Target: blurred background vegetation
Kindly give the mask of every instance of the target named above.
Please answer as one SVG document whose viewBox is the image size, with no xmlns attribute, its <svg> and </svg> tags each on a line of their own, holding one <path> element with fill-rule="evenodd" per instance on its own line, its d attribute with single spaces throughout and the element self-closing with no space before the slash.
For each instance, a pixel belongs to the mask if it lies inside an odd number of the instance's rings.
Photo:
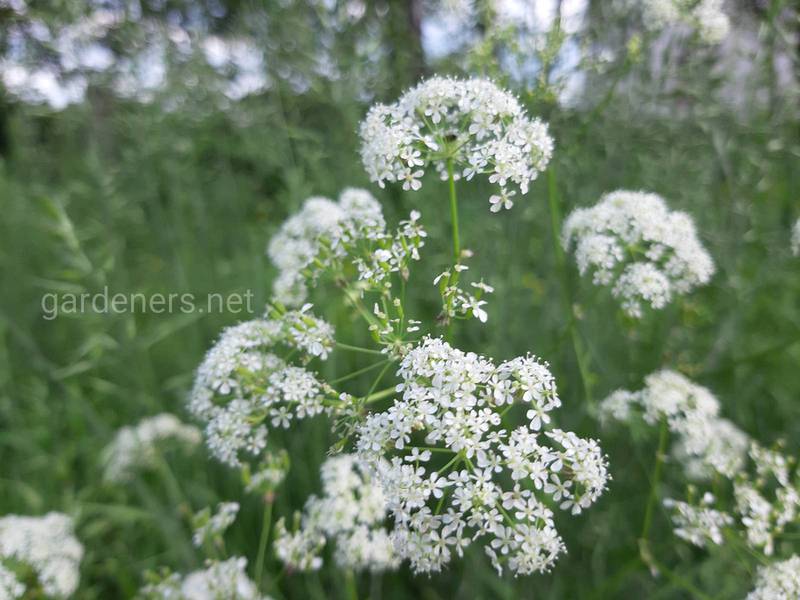
<svg viewBox="0 0 800 600">
<path fill-rule="evenodd" d="M 243 318 L 232 314 L 78 314 L 43 320 L 41 298 L 46 292 L 194 293 L 254 291 L 257 307 L 267 302 L 273 272 L 263 252 L 270 235 L 312 193 L 335 197 L 344 186 L 364 186 L 381 199 L 391 222 L 417 207 L 431 233 L 419 279 L 432 295 L 415 299 L 415 313 L 435 319 L 435 289 L 423 283 L 449 260 L 446 189 L 432 178 L 416 193 L 370 185 L 358 159 L 357 125 L 371 102 L 389 101 L 428 73 L 488 74 L 518 93 L 530 112 L 549 121 L 557 150 L 549 171 L 510 212 L 490 216 L 481 185 L 461 190 L 463 244 L 476 253 L 470 268 L 495 286 L 488 327 L 468 323 L 455 334 L 458 345 L 502 359 L 530 351 L 550 361 L 563 395 L 562 425 L 600 438 L 616 479 L 594 510 L 559 524 L 569 551 L 551 574 L 517 580 L 497 577 L 478 548 L 440 575 L 413 578 L 408 570 L 358 580 L 360 595 L 375 598 L 683 598 L 683 592 L 645 571 L 636 546 L 655 441 L 646 438 L 634 453 L 626 433 L 602 433 L 584 411 L 588 391 L 595 399 L 620 386 L 640 387 L 642 377 L 660 366 L 676 367 L 718 393 L 728 417 L 765 444 L 782 437 L 793 455 L 800 451 L 800 260 L 790 255 L 790 226 L 800 215 L 800 23 L 796 6 L 780 0 L 728 0 L 733 31 L 721 45 L 702 45 L 689 30 L 645 31 L 635 2 L 591 0 L 516 1 L 509 26 L 484 2 L 464 21 L 457 2 L 328 0 L 146 0 L 36 1 L 0 0 L 0 492 L 0 514 L 60 510 L 77 516 L 79 536 L 86 548 L 79 599 L 129 598 L 142 583 L 142 572 L 163 565 L 185 571 L 203 563 L 191 546 L 187 515 L 219 500 L 244 497 L 237 477 L 197 452 L 191 457 L 169 456 L 182 489 L 171 489 L 157 473 L 145 474 L 123 489 L 102 483 L 99 454 L 118 428 L 164 410 L 181 415 L 194 370 L 220 329 Z M 619 316 L 611 299 L 570 271 L 571 315 L 564 310 L 547 200 L 556 199 L 563 214 L 616 188 L 653 190 L 692 215 L 719 269 L 711 285 L 636 325 Z M 752 575 L 734 567 L 724 547 L 705 555 L 675 542 L 662 515 L 653 534 L 658 555 L 720 598 L 742 597 Z M 331 441 L 325 422 L 304 423 L 285 437 L 293 468 L 276 501 L 276 515 L 288 515 L 318 488 L 317 471 Z M 271 594 L 288 598 L 344 598 L 344 578 L 329 561 L 317 575 L 283 575 L 273 560 Z M 228 537 L 229 552 L 255 557 L 261 510 L 257 498 L 245 498 L 241 515 Z M 592 386 L 584 390 L 570 337 L 572 314 L 586 351 Z M 351 314 L 326 315 L 346 332 Z"/>
</svg>

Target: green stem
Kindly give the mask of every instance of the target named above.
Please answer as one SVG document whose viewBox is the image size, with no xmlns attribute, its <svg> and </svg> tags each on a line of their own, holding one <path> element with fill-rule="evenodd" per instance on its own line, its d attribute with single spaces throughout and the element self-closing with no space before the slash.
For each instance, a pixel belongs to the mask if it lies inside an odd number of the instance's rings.
<svg viewBox="0 0 800 600">
<path fill-rule="evenodd" d="M 375 393 L 371 394 L 364 398 L 364 402 L 367 404 L 378 401 L 382 399 L 390 396 L 396 393 L 395 387 L 391 387 Z"/>
<path fill-rule="evenodd" d="M 584 346 L 578 330 L 572 303 L 565 254 L 560 242 L 561 218 L 560 201 L 555 168 L 551 165 L 548 171 L 548 202 L 550 210 L 553 245 L 557 268 L 560 274 L 562 306 L 567 320 L 567 324 L 580 375 L 588 404 L 593 408 L 594 404 L 591 381 L 591 374 Z"/>
<path fill-rule="evenodd" d="M 379 350 L 372 349 L 355 346 L 339 342 L 335 342 L 335 346 L 340 349 L 369 354 L 384 356 L 387 356 Z"/>
<path fill-rule="evenodd" d="M 256 563 L 255 581 L 259 589 L 263 589 L 263 581 L 264 565 L 265 561 L 267 544 L 270 534 L 272 515 L 272 508 L 273 502 L 271 497 L 264 497 L 265 504 L 264 508 L 262 526 Z"/>
<path fill-rule="evenodd" d="M 387 359 L 382 361 L 377 362 L 335 379 L 330 381 L 331 385 L 333 385 L 352 379 L 375 369 L 384 365 L 392 359 Z"/>
<path fill-rule="evenodd" d="M 449 194 L 452 230 L 454 258 L 455 263 L 458 264 L 460 260 L 461 254 L 459 232 L 458 209 L 452 158 L 447 159 L 447 166 L 449 185 Z"/>
<path fill-rule="evenodd" d="M 654 556 L 650 555 L 650 561 L 652 566 L 659 572 L 663 573 L 675 586 L 683 589 L 696 598 L 700 600 L 713 600 L 711 596 L 698 589 L 692 582 L 674 572 L 658 561 Z"/>
<path fill-rule="evenodd" d="M 646 543 L 652 523 L 654 511 L 658 496 L 658 489 L 660 482 L 665 453 L 668 440 L 668 425 L 666 419 L 662 419 L 660 427 L 659 438 L 649 498 L 646 508 L 640 540 Z"/>
<path fill-rule="evenodd" d="M 358 600 L 358 596 L 357 587 L 353 571 L 348 569 L 345 573 L 346 591 L 348 600 Z"/>
</svg>

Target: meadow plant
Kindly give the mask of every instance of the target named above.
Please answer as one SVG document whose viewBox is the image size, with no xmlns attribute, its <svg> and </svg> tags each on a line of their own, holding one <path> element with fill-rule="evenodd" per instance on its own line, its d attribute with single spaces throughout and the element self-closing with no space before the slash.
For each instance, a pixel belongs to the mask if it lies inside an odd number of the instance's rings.
<svg viewBox="0 0 800 600">
<path fill-rule="evenodd" d="M 190 449 L 202 442 L 202 434 L 196 427 L 182 423 L 177 417 L 166 412 L 152 417 L 145 418 L 134 426 L 125 426 L 118 431 L 110 444 L 104 449 L 105 477 L 108 481 L 118 483 L 127 481 L 139 470 L 156 467 L 162 459 L 162 455 L 171 445 Z"/>
<path fill-rule="evenodd" d="M 78 588 L 80 563 L 84 553 L 83 545 L 75 538 L 73 521 L 68 515 L 52 512 L 40 517 L 10 515 L 0 518 L 0 591 L 4 591 L 9 598 L 38 597 L 61 599 L 71 598 Z"/>
<path fill-rule="evenodd" d="M 686 294 L 701 285 L 708 283 L 715 270 L 713 261 L 699 240 L 693 220 L 687 213 L 669 210 L 664 200 L 656 194 L 620 190 L 604 195 L 594 207 L 576 209 L 567 218 L 563 227 L 562 241 L 565 249 L 574 251 L 576 263 L 581 274 L 591 273 L 594 285 L 611 287 L 612 295 L 620 300 L 624 311 L 633 318 L 642 318 L 645 305 L 657 310 L 662 309 L 676 296 Z"/>
<path fill-rule="evenodd" d="M 208 561 L 204 569 L 195 571 L 183 576 L 176 574 L 170 574 L 163 577 L 158 581 L 147 585 L 139 591 L 138 600 L 221 600 L 269 600 L 268 596 L 260 594 L 255 584 L 246 574 L 247 559 L 241 557 L 233 557 L 223 561 Z"/>
<path fill-rule="evenodd" d="M 312 496 L 307 500 L 297 531 L 289 532 L 282 518 L 276 525 L 278 532 L 274 544 L 276 554 L 288 569 L 295 571 L 316 570 L 322 566 L 322 560 L 318 555 L 327 541 L 335 545 L 335 560 L 338 567 L 352 571 L 368 570 L 376 572 L 397 568 L 400 561 L 394 550 L 391 539 L 383 525 L 387 515 L 386 503 L 381 486 L 377 485 L 365 464 L 354 455 L 340 454 L 326 459 L 320 470 L 323 492 L 321 497 Z"/>
<path fill-rule="evenodd" d="M 661 501 L 671 517 L 675 535 L 691 544 L 702 548 L 725 544 L 769 557 L 775 555 L 776 543 L 788 530 L 800 526 L 800 478 L 796 471 L 796 459 L 787 456 L 778 448 L 765 448 L 729 421 L 719 416 L 720 403 L 709 390 L 672 371 L 660 371 L 645 378 L 646 388 L 637 392 L 616 390 L 600 404 L 601 419 L 607 422 L 616 421 L 636 427 L 638 422 L 660 429 L 655 471 L 658 476 L 652 482 L 648 515 L 657 499 L 662 469 L 670 439 L 674 442 L 671 459 L 680 469 L 679 477 L 688 485 L 688 501 L 665 498 Z M 646 519 L 642 538 L 643 558 L 655 564 L 647 544 L 647 537 L 650 521 Z"/>
</svg>

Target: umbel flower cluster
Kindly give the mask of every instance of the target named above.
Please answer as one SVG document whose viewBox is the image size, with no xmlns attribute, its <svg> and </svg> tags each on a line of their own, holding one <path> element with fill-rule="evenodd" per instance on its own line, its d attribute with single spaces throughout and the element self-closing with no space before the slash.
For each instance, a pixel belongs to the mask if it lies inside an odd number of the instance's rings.
<svg viewBox="0 0 800 600">
<path fill-rule="evenodd" d="M 792 251 L 795 256 L 800 256 L 800 218 L 795 223 L 792 229 L 791 244 Z"/>
<path fill-rule="evenodd" d="M 713 261 L 698 239 L 692 218 L 686 213 L 669 210 L 664 200 L 656 194 L 621 190 L 607 194 L 593 207 L 576 209 L 569 215 L 563 227 L 562 240 L 565 250 L 573 249 L 580 274 L 591 272 L 595 286 L 611 286 L 613 295 L 621 300 L 623 311 L 635 318 L 643 316 L 643 305 L 648 305 L 654 309 L 664 308 L 675 295 L 686 294 L 698 286 L 707 283 L 715 271 Z"/>
<path fill-rule="evenodd" d="M 269 318 L 252 320 L 226 329 L 198 369 L 189 405 L 190 411 L 205 424 L 206 441 L 211 453 L 222 462 L 235 467 L 241 466 L 243 455 L 258 457 L 266 447 L 268 428 L 288 428 L 293 420 L 316 416 L 325 410 L 324 398 L 336 396 L 331 388 L 306 368 L 289 363 L 275 353 L 281 346 L 290 354 L 294 352 L 307 361 L 314 357 L 325 359 L 333 345 L 333 328 L 326 322 L 311 315 L 307 304 L 302 309 L 282 312 L 279 308 L 274 309 Z"/>
<path fill-rule="evenodd" d="M 716 44 L 722 42 L 728 35 L 730 31 L 730 20 L 723 10 L 723 0 L 645 0 L 642 5 L 644 23 L 646 28 L 655 31 L 660 31 L 666 27 L 681 24 L 688 26 L 696 30 L 700 40 L 708 44 Z"/>
<path fill-rule="evenodd" d="M 307 199 L 300 210 L 284 222 L 279 231 L 271 240 L 268 247 L 269 258 L 280 272 L 273 284 L 273 293 L 275 300 L 289 306 L 296 306 L 304 302 L 308 294 L 306 281 L 322 267 L 327 266 L 336 258 L 341 258 L 347 254 L 350 245 L 359 241 L 386 237 L 385 223 L 380 204 L 367 190 L 353 188 L 346 188 L 340 195 L 338 202 L 323 197 L 315 196 Z"/>
<path fill-rule="evenodd" d="M 708 480 L 718 473 L 730 478 L 739 473 L 744 465 L 750 442 L 749 437 L 728 420 L 720 417 L 720 403 L 710 390 L 693 382 L 678 372 L 663 369 L 645 377 L 645 388 L 639 391 L 617 390 L 600 403 L 600 417 L 605 421 L 614 420 L 631 423 L 641 419 L 653 426 L 664 420 L 677 441 L 673 449 L 673 455 L 691 479 Z"/>
<path fill-rule="evenodd" d="M 360 127 L 362 162 L 372 181 L 383 187 L 387 181 L 402 183 L 404 190 L 419 190 L 426 169 L 431 166 L 444 180 L 450 177 L 471 179 L 476 175 L 487 175 L 490 183 L 495 184 L 499 191 L 490 198 L 491 211 L 513 206 L 513 198 L 517 193 L 526 194 L 530 184 L 546 167 L 552 155 L 553 143 L 546 124 L 536 118 L 530 118 L 515 97 L 488 80 L 433 77 L 422 82 L 402 95 L 395 103 L 388 105 L 379 104 L 372 107 Z"/>
<path fill-rule="evenodd" d="M 795 598 L 800 598 L 800 557 L 794 555 L 787 560 L 760 567 L 757 574 L 756 585 L 755 589 L 748 594 L 746 600 L 789 600 Z"/>
<path fill-rule="evenodd" d="M 400 561 L 395 554 L 387 531 L 383 526 L 386 516 L 386 504 L 381 488 L 374 483 L 369 472 L 355 455 L 343 454 L 326 459 L 320 470 L 323 488 L 323 497 L 312 496 L 307 500 L 297 532 L 289 532 L 282 519 L 277 525 L 278 535 L 274 544 L 277 555 L 287 568 L 294 571 L 315 570 L 323 564 L 319 554 L 326 541 L 330 540 L 335 546 L 335 560 L 339 567 L 354 571 L 369 570 L 375 572 L 396 568 Z"/>
<path fill-rule="evenodd" d="M 75 538 L 72 518 L 60 513 L 52 512 L 40 517 L 10 515 L 0 519 L 0 592 L 6 591 L 11 599 L 22 597 L 26 592 L 42 594 L 47 597 L 61 599 L 71 598 L 78 586 L 80 562 L 83 556 L 83 545 Z M 28 578 L 20 580 L 18 569 L 25 573 L 29 570 L 35 575 L 36 588 L 28 588 Z"/>
<path fill-rule="evenodd" d="M 605 489 L 608 478 L 606 460 L 596 442 L 559 429 L 547 429 L 551 411 L 561 405 L 554 380 L 546 364 L 529 355 L 496 365 L 484 357 L 456 349 L 440 339 L 427 337 L 404 357 L 397 372 L 402 381 L 396 388 L 401 395 L 388 410 L 369 415 L 359 431 L 357 446 L 360 454 L 376 473 L 396 525 L 391 535 L 397 552 L 417 572 L 438 571 L 473 541 L 482 540 L 498 572 L 506 565 L 517 575 L 548 571 L 566 547 L 555 528 L 551 503 L 577 514 L 592 504 Z M 511 411 L 523 413 L 511 419 Z"/>
<path fill-rule="evenodd" d="M 212 513 L 208 506 L 193 516 L 193 541 L 194 545 L 200 547 L 209 542 L 221 537 L 225 532 L 234 522 L 239 511 L 240 505 L 236 502 L 223 502 L 218 504 L 216 511 Z"/>
<path fill-rule="evenodd" d="M 151 468 L 156 465 L 162 453 L 171 446 L 179 446 L 189 449 L 195 447 L 202 439 L 202 434 L 196 427 L 184 424 L 172 414 L 164 413 L 144 419 L 134 426 L 125 426 L 117 432 L 112 442 L 104 449 L 103 458 L 105 466 L 104 476 L 108 481 L 122 482 L 131 478 L 137 470 Z"/>
<path fill-rule="evenodd" d="M 138 600 L 269 600 L 269 597 L 260 594 L 255 584 L 246 574 L 247 559 L 240 557 L 233 557 L 224 561 L 209 561 L 205 569 L 192 572 L 184 576 L 177 574 L 170 574 L 160 581 L 147 585 L 139 591 Z"/>
<path fill-rule="evenodd" d="M 671 371 L 661 371 L 646 377 L 646 388 L 638 392 L 617 390 L 601 403 L 601 417 L 631 422 L 641 418 L 650 425 L 660 421 L 675 437 L 673 456 L 688 479 L 727 481 L 732 493 L 732 506 L 724 506 L 722 500 L 708 491 L 701 495 L 699 501 L 688 502 L 666 499 L 665 506 L 672 512 L 676 535 L 699 547 L 723 543 L 726 527 L 741 536 L 745 544 L 770 556 L 774 551 L 774 541 L 789 524 L 797 524 L 800 507 L 800 489 L 794 469 L 794 462 L 778 451 L 762 447 L 729 421 L 719 417 L 719 402 L 710 391 Z"/>
</svg>

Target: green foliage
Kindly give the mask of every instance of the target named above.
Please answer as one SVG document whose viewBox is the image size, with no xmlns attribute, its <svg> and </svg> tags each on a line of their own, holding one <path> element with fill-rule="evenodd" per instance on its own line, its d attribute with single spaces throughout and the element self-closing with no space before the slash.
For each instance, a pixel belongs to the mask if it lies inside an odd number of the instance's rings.
<svg viewBox="0 0 800 600">
<path fill-rule="evenodd" d="M 0 464 L 0 513 L 36 514 L 56 509 L 78 516 L 78 535 L 86 547 L 80 599 L 130 598 L 143 583 L 143 573 L 166 566 L 178 572 L 198 567 L 203 560 L 191 545 L 190 517 L 197 509 L 244 496 L 241 514 L 226 538 L 227 551 L 250 557 L 253 572 L 262 515 L 260 497 L 243 495 L 240 478 L 202 455 L 168 455 L 168 467 L 143 474 L 122 489 L 103 483 L 99 456 L 116 429 L 163 410 L 180 414 L 197 365 L 221 328 L 248 316 L 227 314 L 84 313 L 43 319 L 43 295 L 51 292 L 145 294 L 254 292 L 257 308 L 268 300 L 273 272 L 264 254 L 269 235 L 308 195 L 335 195 L 347 185 L 369 186 L 358 159 L 357 125 L 367 106 L 344 85 L 318 82 L 301 94 L 282 82 L 223 111 L 198 99 L 167 112 L 159 105 L 94 98 L 57 114 L 18 103 L 4 117 L 6 134 L 0 166 Z M 376 598 L 685 598 L 687 593 L 665 578 L 653 578 L 639 560 L 638 543 L 656 442 L 652 431 L 600 432 L 587 412 L 582 367 L 595 401 L 618 386 L 639 387 L 643 376 L 662 365 L 679 369 L 718 393 L 726 416 L 766 445 L 783 438 L 789 454 L 800 455 L 800 300 L 800 260 L 790 254 L 789 229 L 800 214 L 800 176 L 795 114 L 790 108 L 749 107 L 745 113 L 721 100 L 700 56 L 683 66 L 681 84 L 658 102 L 681 111 L 645 110 L 647 74 L 629 80 L 626 94 L 617 93 L 615 71 L 593 81 L 586 104 L 597 110 L 559 107 L 544 80 L 527 97 L 530 112 L 549 120 L 557 151 L 548 171 L 510 212 L 490 215 L 481 184 L 459 188 L 462 246 L 476 252 L 469 266 L 497 289 L 489 299 L 490 328 L 472 321 L 456 330 L 458 346 L 502 359 L 531 351 L 551 362 L 564 403 L 560 425 L 584 435 L 599 436 L 615 479 L 597 507 L 563 526 L 568 553 L 550 574 L 521 579 L 498 578 L 477 548 L 440 575 L 413 578 L 408 570 L 356 579 L 361 596 Z M 650 189 L 693 216 L 719 270 L 711 285 L 637 324 L 624 319 L 606 293 L 580 278 L 570 265 L 567 281 L 560 280 L 551 224 L 550 200 L 565 214 L 615 188 Z M 656 511 L 651 537 L 654 552 L 697 586 L 719 598 L 740 598 L 753 580 L 724 546 L 706 554 L 676 542 L 664 513 Z M 412 208 L 420 209 L 430 235 L 420 270 L 430 281 L 451 260 L 447 187 L 430 177 L 419 192 L 374 189 L 392 225 Z M 274 514 L 288 518 L 318 486 L 318 468 L 334 439 L 323 421 L 312 419 L 282 436 L 292 469 L 275 496 Z M 318 575 L 281 575 L 278 563 L 268 557 L 267 591 L 279 598 L 345 598 L 345 577 L 329 561 Z M 377 94 L 387 99 L 418 73 L 417 56 L 393 57 L 397 78 L 380 79 Z M 439 308 L 433 285 L 429 297 L 414 299 L 407 310 L 433 322 Z M 621 68 L 624 77 L 640 63 L 641 39 L 634 37 Z M 346 333 L 355 316 L 346 310 L 324 316 Z M 358 355 L 333 358 L 354 370 L 375 361 Z M 556 31 L 542 56 L 551 62 L 563 40 Z M 374 371 L 347 381 L 346 390 L 370 385 Z M 570 335 L 574 325 L 584 343 L 577 358 Z M 492 53 L 480 45 L 477 60 L 491 61 Z M 684 490 L 668 482 L 668 491 L 681 497 Z M 573 298 L 565 312 L 563 289 Z M 317 290 L 318 301 L 332 291 Z M 325 367 L 341 373 L 341 363 Z"/>
</svg>

